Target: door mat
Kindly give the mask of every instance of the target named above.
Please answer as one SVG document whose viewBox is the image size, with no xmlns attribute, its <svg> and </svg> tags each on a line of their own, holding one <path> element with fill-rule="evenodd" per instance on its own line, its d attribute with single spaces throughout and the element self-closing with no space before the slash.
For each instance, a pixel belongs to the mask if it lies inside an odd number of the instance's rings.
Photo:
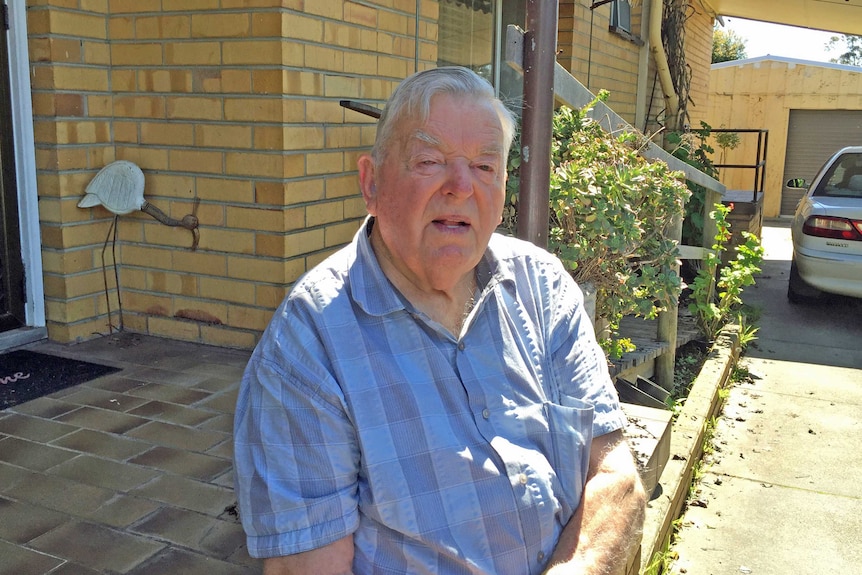
<svg viewBox="0 0 862 575">
<path fill-rule="evenodd" d="M 25 350 L 17 350 L 0 355 L 0 410 L 82 383 L 121 370 L 119 368 L 108 366 Z"/>
</svg>

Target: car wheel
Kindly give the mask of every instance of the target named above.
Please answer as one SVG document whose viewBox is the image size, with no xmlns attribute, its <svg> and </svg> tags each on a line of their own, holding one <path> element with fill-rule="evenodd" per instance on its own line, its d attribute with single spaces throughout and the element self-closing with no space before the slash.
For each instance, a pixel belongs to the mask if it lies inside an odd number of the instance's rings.
<svg viewBox="0 0 862 575">
<path fill-rule="evenodd" d="M 818 299 L 823 293 L 806 283 L 799 274 L 795 261 L 791 259 L 791 265 L 787 293 L 788 300 L 792 303 L 798 304 Z"/>
</svg>

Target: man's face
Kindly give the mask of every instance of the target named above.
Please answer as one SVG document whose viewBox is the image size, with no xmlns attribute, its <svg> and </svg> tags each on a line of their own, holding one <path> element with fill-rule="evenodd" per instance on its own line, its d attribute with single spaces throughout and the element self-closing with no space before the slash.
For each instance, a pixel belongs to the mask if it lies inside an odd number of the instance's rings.
<svg viewBox="0 0 862 575">
<path fill-rule="evenodd" d="M 491 103 L 446 95 L 437 95 L 432 99 L 429 118 L 425 124 L 405 126 L 377 168 L 367 155 L 360 160 L 360 180 L 368 211 L 376 218 L 371 241 L 385 271 L 393 269 L 422 290 L 449 290 L 477 265 L 486 249 L 490 236 L 500 222 L 505 194 L 506 168 L 503 146 L 503 132 L 500 117 Z"/>
</svg>

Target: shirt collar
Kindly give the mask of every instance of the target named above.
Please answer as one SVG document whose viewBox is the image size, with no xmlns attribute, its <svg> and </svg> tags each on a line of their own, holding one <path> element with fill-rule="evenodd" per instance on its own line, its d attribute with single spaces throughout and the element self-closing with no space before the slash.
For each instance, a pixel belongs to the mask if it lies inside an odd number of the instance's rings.
<svg viewBox="0 0 862 575">
<path fill-rule="evenodd" d="M 405 309 L 405 304 L 401 296 L 384 274 L 371 245 L 370 235 L 374 222 L 373 216 L 368 216 L 354 238 L 354 244 L 356 256 L 348 275 L 348 279 L 353 301 L 367 313 L 374 316 L 381 316 Z"/>
</svg>

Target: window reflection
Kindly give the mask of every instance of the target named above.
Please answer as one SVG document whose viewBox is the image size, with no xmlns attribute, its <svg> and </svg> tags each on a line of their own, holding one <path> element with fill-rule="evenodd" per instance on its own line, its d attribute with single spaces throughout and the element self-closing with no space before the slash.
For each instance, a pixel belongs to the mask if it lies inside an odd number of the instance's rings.
<svg viewBox="0 0 862 575">
<path fill-rule="evenodd" d="M 439 7 L 439 27 L 438 66 L 457 65 L 469 68 L 495 84 L 493 55 L 494 47 L 494 12 L 491 0 L 441 0 Z"/>
<path fill-rule="evenodd" d="M 514 110 L 519 111 L 523 93 L 522 77 L 504 63 L 505 49 L 503 40 L 507 25 L 512 24 L 525 28 L 525 3 L 521 0 L 440 0 L 438 28 L 438 66 L 457 65 L 469 68 L 484 77 L 496 87 L 500 96 Z"/>
</svg>

